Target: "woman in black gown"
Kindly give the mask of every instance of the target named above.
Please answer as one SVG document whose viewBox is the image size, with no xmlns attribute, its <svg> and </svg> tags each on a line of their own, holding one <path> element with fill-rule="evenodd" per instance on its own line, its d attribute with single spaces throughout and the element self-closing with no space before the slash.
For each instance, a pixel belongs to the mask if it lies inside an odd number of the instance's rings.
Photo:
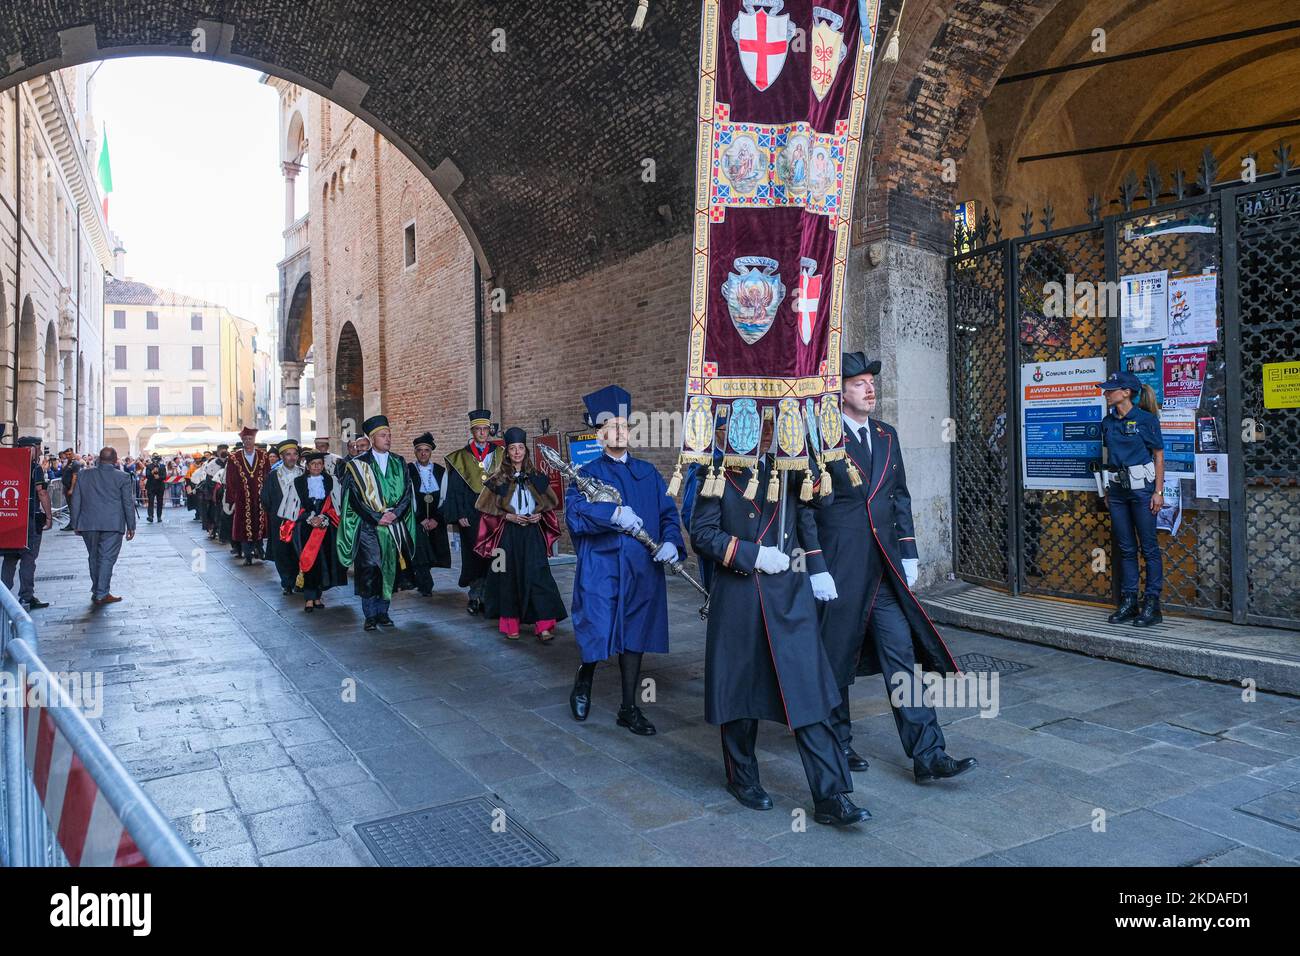
<svg viewBox="0 0 1300 956">
<path fill-rule="evenodd" d="M 323 591 L 346 583 L 346 572 L 338 560 L 336 550 L 336 537 L 339 518 L 333 496 L 335 479 L 325 471 L 325 455 L 314 451 L 305 453 L 306 472 L 294 480 L 301 507 L 294 527 L 293 542 L 299 557 L 299 573 L 296 583 L 302 590 L 306 601 L 304 610 L 308 612 L 325 607 L 321 598 Z"/>
<path fill-rule="evenodd" d="M 499 630 L 510 640 L 518 639 L 520 623 L 532 624 L 540 642 L 550 643 L 556 623 L 568 615 L 548 563 L 551 547 L 560 534 L 555 512 L 559 502 L 546 475 L 536 470 L 528 458 L 526 433 L 517 427 L 505 431 L 506 452 L 493 474 L 489 476 L 475 506 L 482 515 L 475 553 L 492 560 L 485 590 L 485 615 L 499 617 Z"/>
</svg>

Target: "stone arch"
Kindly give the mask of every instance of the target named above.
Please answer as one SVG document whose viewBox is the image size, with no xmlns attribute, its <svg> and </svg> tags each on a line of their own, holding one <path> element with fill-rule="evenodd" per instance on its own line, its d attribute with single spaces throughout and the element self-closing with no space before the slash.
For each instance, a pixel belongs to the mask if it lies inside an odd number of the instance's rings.
<svg viewBox="0 0 1300 956">
<path fill-rule="evenodd" d="M 306 272 L 299 279 L 294 288 L 285 313 L 285 327 L 281 336 L 282 348 L 281 360 L 289 362 L 305 362 L 314 342 L 311 290 L 311 272 Z"/>
<path fill-rule="evenodd" d="M 44 372 L 40 362 L 40 344 L 34 304 L 29 294 L 23 299 L 18 329 L 16 436 L 43 434 L 43 424 L 40 419 L 44 398 Z"/>
<path fill-rule="evenodd" d="M 177 55 L 229 62 L 278 76 L 340 104 L 386 137 L 428 177 L 462 226 L 486 277 L 509 273 L 516 293 L 538 289 L 594 271 L 679 234 L 692 209 L 698 0 L 656 0 L 641 32 L 605 4 L 517 4 L 504 31 L 498 4 L 426 4 L 414 20 L 408 4 L 388 0 L 364 0 L 341 6 L 329 0 L 224 5 L 212 15 L 176 4 L 124 5 L 117 0 L 48 0 L 27 11 L 20 29 L 8 31 L 9 62 L 24 65 L 0 79 L 0 90 L 61 68 L 123 55 Z M 594 252 L 571 240 L 578 226 L 600 238 Z M 647 184 L 639 176 L 644 157 L 656 157 L 658 178 Z M 205 43 L 194 50 L 196 27 Z M 575 46 L 572 37 L 596 38 Z M 197 18 L 222 15 L 227 22 Z"/>
<path fill-rule="evenodd" d="M 58 349 L 58 334 L 56 324 L 50 320 L 45 329 L 43 348 L 43 398 L 41 412 L 42 432 L 46 445 L 53 448 L 57 445 L 60 439 L 60 419 L 62 411 L 62 369 Z"/>
<path fill-rule="evenodd" d="M 333 410 L 336 433 L 345 441 L 360 433 L 360 427 L 364 417 L 364 365 L 362 348 L 356 329 L 350 321 L 345 321 L 340 332 L 333 369 L 334 385 L 334 405 Z"/>
</svg>

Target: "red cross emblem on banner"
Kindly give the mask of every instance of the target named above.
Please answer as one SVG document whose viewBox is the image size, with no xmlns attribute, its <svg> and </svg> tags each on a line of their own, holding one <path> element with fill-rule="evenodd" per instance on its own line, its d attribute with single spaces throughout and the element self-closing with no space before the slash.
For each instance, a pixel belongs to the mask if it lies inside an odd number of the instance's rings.
<svg viewBox="0 0 1300 956">
<path fill-rule="evenodd" d="M 816 261 L 805 258 L 800 261 L 802 270 L 799 278 L 798 295 L 794 308 L 799 317 L 799 331 L 802 342 L 806 345 L 810 344 L 819 306 L 822 276 L 813 274 L 816 268 Z"/>
<path fill-rule="evenodd" d="M 705 377 L 713 378 L 717 376 L 718 370 L 717 362 L 706 362 L 704 365 L 703 370 Z"/>
<path fill-rule="evenodd" d="M 779 76 L 786 60 L 790 35 L 789 15 L 771 15 L 764 9 L 760 8 L 755 12 L 740 12 L 733 26 L 733 35 L 738 45 L 742 68 L 753 85 L 761 92 L 766 90 Z M 753 9 L 750 4 L 745 4 L 749 9 Z M 781 4 L 775 4 L 779 10 Z"/>
</svg>

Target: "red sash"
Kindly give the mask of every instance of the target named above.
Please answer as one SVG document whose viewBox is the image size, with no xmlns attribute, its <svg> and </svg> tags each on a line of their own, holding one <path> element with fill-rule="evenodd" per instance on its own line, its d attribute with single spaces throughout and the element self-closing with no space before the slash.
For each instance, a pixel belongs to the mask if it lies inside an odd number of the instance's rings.
<svg viewBox="0 0 1300 956">
<path fill-rule="evenodd" d="M 312 529 L 300 555 L 300 572 L 304 573 L 313 567 L 328 529 L 324 527 L 317 527 Z M 321 513 L 328 517 L 333 525 L 337 526 L 340 520 L 330 496 L 326 496 Z"/>
</svg>

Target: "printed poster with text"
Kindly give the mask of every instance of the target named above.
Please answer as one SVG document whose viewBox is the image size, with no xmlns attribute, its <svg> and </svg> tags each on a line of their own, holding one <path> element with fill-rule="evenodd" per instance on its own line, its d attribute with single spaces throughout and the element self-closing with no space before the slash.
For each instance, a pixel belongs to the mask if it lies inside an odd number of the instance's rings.
<svg viewBox="0 0 1300 956">
<path fill-rule="evenodd" d="M 1167 270 L 1122 276 L 1120 280 L 1121 292 L 1121 329 L 1122 343 L 1162 341 L 1167 337 L 1169 316 L 1168 291 L 1168 272 Z"/>
<path fill-rule="evenodd" d="M 1197 409 L 1200 404 L 1208 360 L 1208 351 L 1206 347 L 1165 349 L 1163 355 L 1163 395 L 1161 404 L 1163 409 Z"/>
<path fill-rule="evenodd" d="M 1082 359 L 1024 364 L 1021 368 L 1021 390 L 1022 482 L 1026 489 L 1095 490 L 1097 486 L 1088 464 L 1101 459 L 1101 422 L 1105 409 L 1104 400 L 1098 386 L 1106 377 L 1105 358 Z"/>
</svg>

